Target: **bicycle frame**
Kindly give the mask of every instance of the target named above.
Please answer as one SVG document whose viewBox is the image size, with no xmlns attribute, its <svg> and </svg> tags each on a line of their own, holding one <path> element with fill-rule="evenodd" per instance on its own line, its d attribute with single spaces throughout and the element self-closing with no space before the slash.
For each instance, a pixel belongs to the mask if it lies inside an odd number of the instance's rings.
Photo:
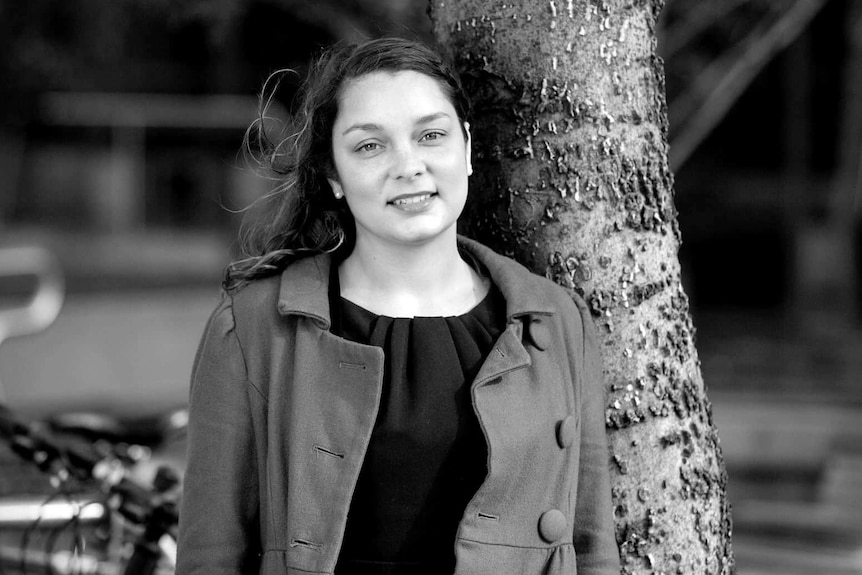
<svg viewBox="0 0 862 575">
<path fill-rule="evenodd" d="M 152 488 L 144 486 L 129 476 L 119 460 L 76 451 L 30 424 L 19 421 L 3 407 L 0 412 L 0 438 L 6 439 L 19 456 L 34 463 L 44 473 L 52 474 L 57 491 L 48 496 L 16 495 L 0 498 L 0 574 L 35 572 L 140 575 L 171 574 L 175 563 L 175 542 L 173 538 L 177 520 L 175 498 L 176 474 L 169 470 L 160 469 Z"/>
</svg>

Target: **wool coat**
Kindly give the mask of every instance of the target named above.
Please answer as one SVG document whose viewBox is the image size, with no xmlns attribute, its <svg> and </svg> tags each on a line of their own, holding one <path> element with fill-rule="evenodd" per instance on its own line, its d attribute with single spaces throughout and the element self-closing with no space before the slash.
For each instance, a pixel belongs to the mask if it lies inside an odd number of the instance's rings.
<svg viewBox="0 0 862 575">
<path fill-rule="evenodd" d="M 324 255 L 294 261 L 281 275 L 255 281 L 235 293 L 226 293 L 208 322 L 194 364 L 190 395 L 189 453 L 180 518 L 177 575 L 260 573 L 275 575 L 332 574 L 337 561 L 351 499 L 375 422 L 382 391 L 384 362 L 382 349 L 345 340 L 331 333 L 328 286 L 331 257 Z M 552 282 L 473 241 L 459 237 L 459 247 L 478 261 L 506 299 L 506 325 L 471 385 L 471 400 L 488 448 L 487 477 L 465 509 L 454 542 L 457 575 L 619 575 L 619 558 L 614 536 L 604 418 L 604 401 L 598 345 L 585 304 Z"/>
</svg>

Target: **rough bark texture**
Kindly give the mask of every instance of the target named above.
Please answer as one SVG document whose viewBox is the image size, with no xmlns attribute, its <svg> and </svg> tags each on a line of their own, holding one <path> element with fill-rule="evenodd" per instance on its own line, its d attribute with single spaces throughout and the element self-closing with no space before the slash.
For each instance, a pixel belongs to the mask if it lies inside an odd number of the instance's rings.
<svg viewBox="0 0 862 575">
<path fill-rule="evenodd" d="M 626 573 L 726 574 L 735 572 L 730 542 L 731 522 L 726 494 L 726 473 L 694 343 L 694 329 L 682 285 L 677 251 L 681 240 L 673 200 L 673 178 L 668 166 L 667 125 L 663 64 L 655 53 L 655 26 L 661 0 L 534 0 L 515 3 L 481 0 L 431 0 L 430 11 L 437 41 L 451 52 L 473 98 L 474 174 L 471 179 L 471 201 L 464 220 L 465 232 L 584 295 L 603 338 L 603 355 L 608 396 L 606 419 L 609 433 L 617 536 Z"/>
</svg>

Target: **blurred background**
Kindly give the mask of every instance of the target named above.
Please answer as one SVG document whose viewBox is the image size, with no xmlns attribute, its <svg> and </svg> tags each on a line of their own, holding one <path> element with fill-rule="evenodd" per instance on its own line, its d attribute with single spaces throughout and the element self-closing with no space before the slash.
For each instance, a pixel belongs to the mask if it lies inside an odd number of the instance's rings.
<svg viewBox="0 0 862 575">
<path fill-rule="evenodd" d="M 303 71 L 312 51 L 337 39 L 392 34 L 431 37 L 423 0 L 29 0 L 0 2 L 0 248 L 42 246 L 56 259 L 65 281 L 63 306 L 52 325 L 31 335 L 0 334 L 0 394 L 11 406 L 38 416 L 63 410 L 104 409 L 119 415 L 154 415 L 185 404 L 192 359 L 206 318 L 217 301 L 222 269 L 231 256 L 241 209 L 265 189 L 238 166 L 241 137 L 255 116 L 258 90 L 269 73 L 282 67 Z M 698 332 L 697 344 L 728 466 L 735 523 L 734 545 L 741 574 L 862 574 L 862 192 L 862 1 L 850 0 L 667 0 L 658 30 L 659 50 L 666 63 L 672 165 L 676 174 L 676 199 L 684 241 L 680 255 Z M 27 268 L 46 254 L 5 251 L 0 266 L 20 271 L 0 280 L 0 319 L 36 289 Z M 19 481 L 8 454 L 0 453 L 0 491 Z M 285 105 L 296 83 L 287 75 L 282 93 Z"/>
</svg>

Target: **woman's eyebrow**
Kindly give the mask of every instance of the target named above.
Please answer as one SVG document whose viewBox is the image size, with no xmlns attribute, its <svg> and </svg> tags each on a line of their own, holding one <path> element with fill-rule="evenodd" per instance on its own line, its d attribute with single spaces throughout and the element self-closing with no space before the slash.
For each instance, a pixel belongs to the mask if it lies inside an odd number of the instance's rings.
<svg viewBox="0 0 862 575">
<path fill-rule="evenodd" d="M 449 114 L 442 112 L 438 112 L 430 114 L 421 117 L 417 119 L 416 124 L 424 124 L 429 123 L 438 119 L 445 118 L 450 118 Z"/>
<path fill-rule="evenodd" d="M 380 131 L 380 127 L 376 124 L 372 123 L 362 123 L 360 124 L 355 124 L 349 127 L 343 131 L 342 136 L 346 135 L 352 131 Z"/>
<path fill-rule="evenodd" d="M 342 137 L 353 131 L 382 131 L 381 127 L 377 124 L 373 123 L 359 123 L 350 126 L 342 132 Z M 416 125 L 426 124 L 442 118 L 450 118 L 450 115 L 442 111 L 425 115 L 418 118 L 415 122 Z"/>
</svg>

